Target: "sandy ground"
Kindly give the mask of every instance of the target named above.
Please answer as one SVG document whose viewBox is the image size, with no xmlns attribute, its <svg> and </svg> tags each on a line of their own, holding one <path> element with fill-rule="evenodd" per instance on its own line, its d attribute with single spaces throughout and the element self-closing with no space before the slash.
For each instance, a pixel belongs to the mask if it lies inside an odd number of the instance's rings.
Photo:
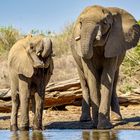
<svg viewBox="0 0 140 140">
<path fill-rule="evenodd" d="M 80 128 L 76 126 L 80 125 L 78 124 L 82 125 L 81 124 L 79 121 L 80 116 L 81 112 L 81 107 L 69 106 L 66 107 L 67 110 L 65 111 L 59 111 L 48 109 L 49 110 L 44 110 L 43 121 L 44 128 L 70 128 L 68 129 L 75 128 Z M 120 122 L 113 122 L 114 126 L 114 129 L 140 129 L 140 105 L 136 105 L 138 106 L 131 106 L 125 107 L 121 106 L 121 111 L 123 118 L 124 119 Z M 0 113 L 0 129 L 9 129 L 10 121 L 10 113 Z M 91 128 L 91 122 L 89 122 L 82 126 L 81 128 Z M 30 111 L 30 126 L 32 126 L 32 121 L 33 115 Z M 20 119 L 20 115 L 19 113 L 19 117 Z"/>
</svg>

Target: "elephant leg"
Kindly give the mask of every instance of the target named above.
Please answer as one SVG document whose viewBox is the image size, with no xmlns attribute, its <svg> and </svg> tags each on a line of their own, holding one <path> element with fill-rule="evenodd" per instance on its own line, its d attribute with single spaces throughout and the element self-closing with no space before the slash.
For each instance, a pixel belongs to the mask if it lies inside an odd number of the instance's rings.
<svg viewBox="0 0 140 140">
<path fill-rule="evenodd" d="M 31 97 L 32 107 L 32 111 L 35 115 L 36 102 L 35 104 L 35 95 L 33 95 Z"/>
<path fill-rule="evenodd" d="M 21 112 L 20 128 L 20 130 L 29 130 L 29 102 L 30 94 L 28 82 L 27 83 L 25 79 L 22 79 L 24 80 L 19 79 L 19 94 L 20 98 Z"/>
<path fill-rule="evenodd" d="M 118 69 L 115 74 L 113 85 L 112 95 L 111 104 L 111 109 L 112 111 L 111 116 L 111 120 L 116 121 L 118 121 L 122 120 L 122 116 L 121 116 L 119 103 L 117 95 L 116 90 L 117 83 L 119 74 L 119 69 Z"/>
<path fill-rule="evenodd" d="M 90 100 L 89 89 L 87 83 L 87 82 L 83 73 L 80 68 L 78 68 L 78 72 L 80 80 L 82 91 L 82 98 L 83 96 L 82 101 L 82 113 L 80 119 L 81 122 L 90 121 L 91 121 L 90 108 Z"/>
<path fill-rule="evenodd" d="M 34 118 L 33 123 L 33 130 L 42 130 L 42 120 L 43 110 L 44 98 L 44 94 L 39 94 L 37 91 L 35 94 L 35 103 L 36 105 Z"/>
<path fill-rule="evenodd" d="M 105 62 L 101 78 L 101 98 L 99 110 L 98 123 L 98 124 L 97 128 L 102 129 L 108 129 L 113 127 L 113 126 L 110 121 L 110 108 L 112 95 L 112 91 L 114 78 L 116 66 L 117 60 L 116 58 L 106 58 L 106 62 Z"/>
<path fill-rule="evenodd" d="M 28 131 L 22 131 L 20 132 L 18 137 L 13 137 L 13 140 L 15 139 L 16 140 L 16 139 L 19 140 L 30 140 L 30 132 Z M 35 138 L 34 138 L 35 140 L 37 139 Z"/>
<path fill-rule="evenodd" d="M 97 80 L 93 74 L 91 74 L 93 73 L 89 74 L 88 85 L 89 85 L 90 93 L 90 97 L 92 109 L 92 116 L 93 122 L 95 126 L 96 128 L 98 123 L 98 118 L 99 104 L 99 90 L 98 92 L 99 88 L 97 82 Z"/>
<path fill-rule="evenodd" d="M 15 131 L 18 130 L 17 123 L 17 119 L 19 104 L 19 95 L 17 93 L 17 86 L 16 88 L 15 84 L 12 83 L 11 89 L 11 93 L 12 105 L 11 118 L 10 125 L 10 129 L 11 131 Z"/>
<path fill-rule="evenodd" d="M 99 81 L 100 81 L 98 73 L 93 66 L 93 65 L 92 61 L 88 60 L 87 60 L 85 65 L 84 68 L 86 69 L 87 73 L 87 79 L 90 93 L 90 97 L 92 109 L 92 113 L 93 123 L 96 128 L 98 123 L 98 118 L 99 102 L 100 95 L 99 86 Z"/>
</svg>

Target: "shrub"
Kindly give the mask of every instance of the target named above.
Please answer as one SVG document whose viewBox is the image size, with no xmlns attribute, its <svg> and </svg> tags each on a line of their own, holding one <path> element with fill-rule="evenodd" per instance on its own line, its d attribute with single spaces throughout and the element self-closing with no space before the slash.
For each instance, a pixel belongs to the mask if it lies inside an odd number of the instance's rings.
<svg viewBox="0 0 140 140">
<path fill-rule="evenodd" d="M 140 70 L 139 65 L 140 67 L 140 43 L 137 47 L 131 50 L 127 51 L 127 53 L 124 60 L 122 66 L 123 64 L 123 69 L 122 69 L 124 74 L 128 75 L 129 76 L 133 75 L 133 73 L 134 75 L 136 71 Z"/>
<path fill-rule="evenodd" d="M 19 39 L 21 35 L 20 35 L 19 31 L 11 26 L 7 27 L 0 27 L 0 55 L 4 52 L 9 50 L 15 42 Z"/>
<path fill-rule="evenodd" d="M 56 56 L 60 57 L 62 55 L 69 54 L 70 52 L 70 43 L 72 31 L 73 24 L 70 24 L 66 26 L 65 27 L 61 33 L 57 34 L 55 34 L 52 38 L 54 45 L 53 44 L 54 48 L 54 51 Z"/>
</svg>

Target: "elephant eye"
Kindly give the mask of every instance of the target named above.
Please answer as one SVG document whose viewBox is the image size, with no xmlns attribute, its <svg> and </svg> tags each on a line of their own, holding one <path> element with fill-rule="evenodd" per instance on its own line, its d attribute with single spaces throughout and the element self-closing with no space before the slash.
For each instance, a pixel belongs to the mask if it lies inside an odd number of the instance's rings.
<svg viewBox="0 0 140 140">
<path fill-rule="evenodd" d="M 41 48 L 41 50 L 44 50 L 44 45 L 42 43 Z"/>
<path fill-rule="evenodd" d="M 30 49 L 33 49 L 34 48 L 34 44 L 32 43 L 30 43 Z"/>
<path fill-rule="evenodd" d="M 82 27 L 82 22 L 80 20 L 79 25 L 80 30 Z"/>
</svg>

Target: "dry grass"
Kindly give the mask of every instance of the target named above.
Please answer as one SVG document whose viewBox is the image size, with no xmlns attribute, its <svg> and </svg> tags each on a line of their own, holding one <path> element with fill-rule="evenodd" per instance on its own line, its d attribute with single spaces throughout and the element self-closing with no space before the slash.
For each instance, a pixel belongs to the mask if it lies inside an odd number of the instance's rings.
<svg viewBox="0 0 140 140">
<path fill-rule="evenodd" d="M 78 75 L 77 72 L 75 62 L 72 56 L 73 55 L 64 55 L 60 57 L 55 57 L 54 60 L 54 69 L 53 74 L 51 78 L 51 82 L 58 81 L 66 80 L 76 77 Z"/>
<path fill-rule="evenodd" d="M 9 87 L 9 81 L 8 72 L 7 59 L 7 53 L 6 53 L 1 56 L 0 57 L 0 67 L 1 65 L 0 74 L 0 88 L 5 88 Z"/>
<path fill-rule="evenodd" d="M 70 53 L 70 45 L 72 30 L 73 24 L 69 24 L 71 25 L 66 26 L 61 33 L 57 34 L 56 35 L 52 37 L 53 42 L 54 52 L 58 58 L 59 57 L 60 57 L 64 55 L 69 55 Z"/>
<path fill-rule="evenodd" d="M 70 41 L 73 24 L 66 26 L 63 31 L 59 34 L 50 35 L 52 34 L 46 35 L 52 38 L 53 42 L 53 50 L 55 54 L 54 61 L 54 69 L 53 74 L 51 78 L 50 82 L 65 80 L 73 78 L 77 76 L 78 76 L 75 62 L 71 54 L 70 45 Z M 132 92 L 134 88 L 135 89 L 140 86 L 140 81 L 139 83 L 140 75 L 140 67 L 139 69 L 140 61 L 140 44 L 138 47 L 129 51 L 128 52 L 123 63 L 121 67 L 120 74 L 119 86 L 118 86 L 120 91 L 124 93 L 128 92 Z M 9 83 L 7 65 L 7 55 L 8 51 L 7 50 L 4 52 L 0 53 L 0 63 L 1 67 L 0 72 L 0 88 L 4 88 L 9 87 Z M 15 37 L 12 36 L 10 37 L 14 39 Z M 18 38 L 16 33 L 16 38 Z M 9 40 L 11 39 L 6 39 Z"/>
<path fill-rule="evenodd" d="M 8 27 L 0 27 L 0 55 L 1 55 L 7 51 L 9 51 L 9 50 L 16 41 L 20 38 L 21 38 L 21 36 L 20 32 L 16 29 L 10 26 Z"/>
</svg>

